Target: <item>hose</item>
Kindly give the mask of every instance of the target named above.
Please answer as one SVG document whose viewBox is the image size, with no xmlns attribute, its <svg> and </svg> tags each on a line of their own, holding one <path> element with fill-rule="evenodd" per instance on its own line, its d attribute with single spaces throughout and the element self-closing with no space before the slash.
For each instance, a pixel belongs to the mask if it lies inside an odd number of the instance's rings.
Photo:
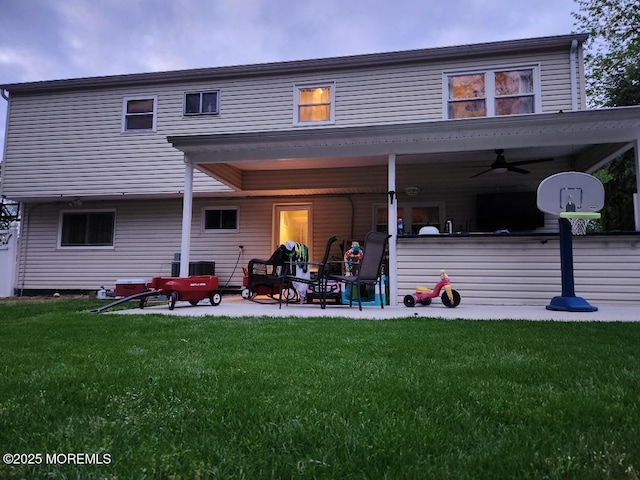
<svg viewBox="0 0 640 480">
<path fill-rule="evenodd" d="M 238 255 L 238 257 L 231 274 L 228 279 L 226 283 L 222 288 L 223 290 L 227 288 L 236 270 L 240 260 L 240 258 L 242 254 L 242 249 L 240 249 Z"/>
</svg>

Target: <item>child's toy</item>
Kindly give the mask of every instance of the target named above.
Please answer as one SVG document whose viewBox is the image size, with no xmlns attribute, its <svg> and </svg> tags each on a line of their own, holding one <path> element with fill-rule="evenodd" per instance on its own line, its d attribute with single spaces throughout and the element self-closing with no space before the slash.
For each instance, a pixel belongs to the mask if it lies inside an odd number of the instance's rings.
<svg viewBox="0 0 640 480">
<path fill-rule="evenodd" d="M 357 273 L 358 264 L 362 261 L 363 256 L 364 252 L 357 241 L 354 241 L 349 249 L 345 252 L 344 257 L 345 272 L 345 276 L 350 276 Z"/>
<path fill-rule="evenodd" d="M 169 310 L 173 310 L 177 301 L 188 301 L 191 305 L 195 306 L 202 300 L 208 298 L 212 306 L 218 306 L 221 302 L 221 292 L 219 288 L 217 276 L 191 276 L 189 277 L 154 277 L 144 286 L 144 290 L 122 298 L 96 309 L 92 310 L 93 313 L 100 313 L 115 306 L 131 300 L 139 300 L 139 308 L 142 309 L 145 307 L 148 297 L 162 295 L 167 297 L 168 301 Z"/>
<path fill-rule="evenodd" d="M 382 292 L 377 284 L 374 286 L 367 286 L 365 291 L 358 292 L 355 286 L 349 288 L 344 285 L 341 289 L 341 299 L 340 303 L 348 305 L 350 302 L 352 294 L 355 302 L 358 294 L 362 294 L 361 302 L 362 306 L 380 306 L 382 301 L 386 306 L 386 289 L 388 282 L 387 276 L 383 274 L 381 278 L 382 288 Z"/>
<path fill-rule="evenodd" d="M 453 308 L 459 305 L 461 300 L 461 296 L 456 290 L 452 289 L 448 276 L 444 270 L 441 270 L 440 275 L 441 280 L 436 284 L 433 290 L 423 286 L 417 286 L 414 294 L 404 296 L 404 305 L 408 307 L 414 307 L 418 302 L 422 305 L 429 305 L 433 299 L 439 296 L 442 289 L 446 290 L 441 294 L 441 301 L 446 307 Z"/>
<path fill-rule="evenodd" d="M 187 301 L 194 306 L 198 304 L 200 300 L 208 298 L 212 306 L 218 306 L 221 302 L 221 292 L 219 291 L 218 276 L 191 276 L 189 277 L 153 277 L 147 286 L 156 291 L 162 295 L 166 295 L 168 299 L 169 310 L 173 310 L 177 301 Z"/>
</svg>

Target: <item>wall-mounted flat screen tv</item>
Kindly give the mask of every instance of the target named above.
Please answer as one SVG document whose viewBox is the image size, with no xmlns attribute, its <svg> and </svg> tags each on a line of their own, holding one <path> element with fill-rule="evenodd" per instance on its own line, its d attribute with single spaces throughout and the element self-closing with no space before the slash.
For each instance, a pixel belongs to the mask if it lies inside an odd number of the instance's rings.
<svg viewBox="0 0 640 480">
<path fill-rule="evenodd" d="M 510 232 L 531 231 L 544 226 L 544 214 L 537 207 L 536 192 L 513 192 L 509 193 L 499 192 L 501 193 L 478 194 L 476 198 L 477 227 L 478 231 L 493 232 L 499 230 L 509 230 Z"/>
</svg>

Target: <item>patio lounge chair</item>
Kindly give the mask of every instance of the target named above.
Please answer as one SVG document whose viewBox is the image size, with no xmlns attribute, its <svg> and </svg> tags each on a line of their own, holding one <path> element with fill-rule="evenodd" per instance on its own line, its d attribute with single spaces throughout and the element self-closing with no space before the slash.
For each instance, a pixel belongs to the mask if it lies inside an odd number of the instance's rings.
<svg viewBox="0 0 640 480">
<path fill-rule="evenodd" d="M 361 289 L 361 285 L 379 286 L 381 292 L 383 288 L 381 270 L 385 252 L 390 235 L 380 232 L 372 231 L 367 234 L 365 239 L 364 254 L 356 274 L 351 276 L 335 275 L 329 275 L 327 280 L 336 280 L 346 284 L 346 288 L 350 289 L 354 286 L 357 293 L 359 310 L 362 310 Z M 350 295 L 350 307 L 353 303 L 353 295 Z M 384 301 L 380 301 L 381 308 L 384 308 Z"/>
<path fill-rule="evenodd" d="M 306 262 L 292 262 L 286 272 L 298 272 L 302 269 L 308 270 L 310 266 L 317 266 L 317 273 L 311 276 L 304 276 L 293 273 L 282 275 L 280 279 L 280 291 L 281 293 L 279 298 L 280 308 L 282 304 L 282 293 L 285 289 L 285 285 L 291 285 L 310 290 L 315 297 L 319 298 L 321 308 L 325 309 L 327 294 L 335 293 L 336 290 L 340 288 L 339 284 L 327 285 L 328 269 L 328 261 L 332 245 L 338 238 L 334 235 L 327 240 L 324 255 L 320 263 Z M 291 296 L 285 294 L 285 303 L 288 304 Z"/>
</svg>

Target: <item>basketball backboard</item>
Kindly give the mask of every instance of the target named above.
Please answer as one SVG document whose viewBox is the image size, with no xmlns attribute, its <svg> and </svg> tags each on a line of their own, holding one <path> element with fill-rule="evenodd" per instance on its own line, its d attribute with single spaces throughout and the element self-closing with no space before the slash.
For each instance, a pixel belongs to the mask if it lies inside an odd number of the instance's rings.
<svg viewBox="0 0 640 480">
<path fill-rule="evenodd" d="M 562 172 L 546 178 L 539 185 L 537 191 L 537 205 L 539 210 L 549 214 L 558 215 L 562 212 L 572 211 L 577 212 L 597 212 L 604 207 L 604 188 L 601 182 L 594 176 L 580 172 Z"/>
</svg>

